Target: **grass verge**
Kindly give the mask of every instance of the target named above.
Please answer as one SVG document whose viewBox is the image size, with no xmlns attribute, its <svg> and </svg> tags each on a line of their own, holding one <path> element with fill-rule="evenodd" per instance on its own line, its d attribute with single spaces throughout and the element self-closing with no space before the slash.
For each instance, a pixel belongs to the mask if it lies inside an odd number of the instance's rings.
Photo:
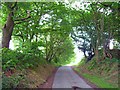
<svg viewBox="0 0 120 90">
<path fill-rule="evenodd" d="M 116 88 L 116 86 L 113 86 L 113 85 L 109 83 L 101 77 L 99 76 L 92 75 L 84 73 L 80 73 L 79 69 L 77 68 L 75 68 L 76 71 L 85 78 L 89 81 L 94 84 L 99 88 Z M 117 88 L 117 90 L 118 90 L 118 89 Z"/>
</svg>

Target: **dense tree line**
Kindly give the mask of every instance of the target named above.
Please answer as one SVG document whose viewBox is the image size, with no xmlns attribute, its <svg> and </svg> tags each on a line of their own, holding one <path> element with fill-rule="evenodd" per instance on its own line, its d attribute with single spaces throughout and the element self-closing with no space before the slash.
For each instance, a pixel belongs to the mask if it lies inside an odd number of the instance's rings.
<svg viewBox="0 0 120 90">
<path fill-rule="evenodd" d="M 113 52 L 117 52 L 116 53 L 117 58 L 119 58 L 119 47 L 120 37 L 119 32 L 120 34 L 120 28 L 119 30 L 120 24 L 119 25 L 120 20 L 120 16 L 119 18 L 120 12 L 120 3 L 118 2 L 92 2 L 94 3 L 89 3 L 88 8 L 87 6 L 86 10 L 78 10 L 79 14 L 78 18 L 76 20 L 76 25 L 77 26 L 73 27 L 73 31 L 74 31 L 71 35 L 72 37 L 78 45 L 78 48 L 83 51 L 85 56 L 87 59 L 87 61 L 91 60 L 95 55 L 98 62 L 103 56 L 103 58 L 107 57 L 112 58 L 116 55 L 114 54 L 113 56 Z M 109 49 L 110 44 L 109 46 L 111 40 L 117 41 L 118 45 L 117 44 L 115 48 L 114 46 L 114 49 L 118 49 L 113 51 Z M 86 52 L 88 52 L 88 55 L 86 55 Z"/>
<path fill-rule="evenodd" d="M 48 63 L 53 62 L 57 63 L 63 61 L 64 63 L 68 61 L 74 56 L 74 51 L 73 53 L 74 47 L 72 41 L 70 37 L 71 36 L 78 46 L 79 49 L 83 51 L 84 54 L 88 61 L 92 59 L 92 57 L 96 56 L 96 60 L 99 61 L 100 55 L 99 51 L 101 51 L 103 57 L 113 57 L 110 52 L 109 48 L 110 40 L 114 39 L 118 44 L 116 47 L 118 49 L 120 39 L 119 34 L 120 30 L 119 29 L 120 24 L 119 23 L 120 19 L 119 14 L 120 16 L 120 3 L 118 2 L 102 2 L 84 3 L 80 3 L 84 5 L 85 9 L 83 9 L 80 7 L 76 9 L 76 8 L 71 7 L 71 3 L 67 4 L 63 2 L 31 2 L 27 3 L 17 2 L 6 2 L 1 4 L 1 17 L 0 19 L 2 23 L 1 23 L 3 27 L 2 30 L 2 48 L 9 48 L 10 41 L 11 39 L 14 41 L 15 45 L 15 51 L 21 54 L 26 58 L 23 59 L 25 59 L 30 55 L 29 59 L 33 57 L 31 56 L 38 58 L 38 62 L 42 59 L 46 60 Z M 7 63 L 9 60 L 4 60 L 2 61 Z M 8 55 L 4 53 L 3 52 L 3 56 Z M 88 55 L 86 55 L 86 52 L 88 52 Z"/>
<path fill-rule="evenodd" d="M 40 3 L 32 2 L 27 3 L 17 2 L 6 2 L 1 4 L 1 15 L 2 17 L 0 19 L 2 23 L 3 28 L 2 29 L 2 45 L 3 51 L 2 56 L 3 54 L 3 60 L 2 58 L 4 70 L 8 68 L 20 66 L 23 62 L 26 65 L 23 67 L 27 67 L 36 65 L 36 63 L 43 62 L 45 61 L 49 63 L 53 63 L 62 64 L 70 62 L 72 56 L 73 58 L 74 56 L 74 51 L 73 53 L 74 47 L 72 41 L 69 35 L 72 29 L 69 18 L 70 12 L 69 12 L 71 9 L 67 7 L 64 3 L 50 2 L 38 2 Z M 11 39 L 14 42 L 15 46 L 15 50 L 8 50 L 4 48 L 9 48 L 10 42 Z M 11 57 L 13 54 L 15 58 Z"/>
<path fill-rule="evenodd" d="M 11 82 L 16 85 L 10 85 L 9 79 L 8 75 L 9 76 L 14 73 L 16 69 L 21 70 L 28 68 L 31 68 L 36 67 L 41 64 L 50 64 L 61 65 L 66 64 L 72 61 L 73 57 L 75 56 L 74 51 L 74 47 L 73 42 L 77 45 L 79 50 L 83 51 L 84 55 L 87 60 L 87 62 L 91 60 L 94 56 L 96 61 L 97 62 L 103 60 L 107 57 L 112 58 L 116 58 L 111 61 L 117 61 L 120 57 L 120 34 L 119 36 L 120 30 L 120 23 L 119 25 L 120 19 L 120 2 L 91 2 L 87 3 L 83 2 L 83 3 L 78 2 L 81 6 L 76 5 L 72 7 L 73 3 L 69 2 L 67 3 L 63 2 L 59 2 L 55 1 L 57 2 L 26 2 L 28 3 L 22 2 L 4 2 L 0 3 L 0 20 L 2 28 L 1 27 L 0 33 L 2 33 L 2 65 L 3 73 L 2 71 L 3 77 L 3 87 L 9 87 L 7 86 L 16 87 L 18 84 Z M 111 42 L 111 40 L 113 40 L 115 44 L 113 50 L 109 50 L 109 45 Z M 14 43 L 14 50 L 9 49 L 11 39 Z M 16 77 L 15 78 L 17 83 L 19 79 L 24 79 L 16 75 Z M 13 81 L 15 81 L 12 77 L 11 79 Z M 7 83 L 6 81 L 8 81 L 8 85 Z M 108 60 L 110 59 L 105 59 Z"/>
</svg>

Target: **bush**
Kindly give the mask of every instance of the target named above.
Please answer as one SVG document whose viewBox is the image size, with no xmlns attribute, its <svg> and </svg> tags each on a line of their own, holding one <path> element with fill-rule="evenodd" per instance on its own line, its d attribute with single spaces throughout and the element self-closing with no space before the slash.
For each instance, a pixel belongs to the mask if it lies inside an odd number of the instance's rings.
<svg viewBox="0 0 120 90">
<path fill-rule="evenodd" d="M 2 88 L 15 88 L 19 85 L 20 81 L 24 79 L 24 76 L 22 75 L 13 75 L 9 77 L 7 77 L 4 73 L 2 76 Z"/>
<path fill-rule="evenodd" d="M 6 71 L 8 69 L 14 69 L 12 68 L 21 69 L 31 67 L 32 67 L 39 64 L 40 62 L 39 58 L 40 59 L 37 55 L 36 57 L 33 53 L 22 53 L 17 51 L 11 50 L 7 48 L 3 48 L 2 51 L 2 67 L 3 71 Z"/>
<path fill-rule="evenodd" d="M 6 48 L 3 48 L 2 51 L 2 69 L 5 70 L 9 68 L 10 69 L 11 69 L 15 68 L 17 64 L 19 61 L 16 56 L 16 52 Z"/>
<path fill-rule="evenodd" d="M 7 48 L 3 48 L 2 51 L 2 65 L 3 71 L 9 70 L 10 68 L 10 70 L 15 69 L 20 69 L 21 70 L 26 68 L 33 67 L 34 65 L 34 67 L 39 65 L 41 63 L 46 63 L 46 61 L 42 59 L 40 54 L 40 56 L 36 55 L 35 54 L 34 52 L 30 53 L 29 54 L 26 50 L 26 52 L 22 52 L 22 54 L 20 50 L 14 51 L 16 50 L 11 50 Z M 30 51 L 29 49 L 28 51 Z"/>
<path fill-rule="evenodd" d="M 16 87 L 20 85 L 20 81 L 23 80 L 25 80 L 23 74 L 22 76 L 20 75 L 15 75 L 14 71 L 13 74 L 11 71 L 13 71 L 12 69 L 19 69 L 21 70 L 31 67 L 35 66 L 34 67 L 41 63 L 45 63 L 47 62 L 43 59 L 40 60 L 40 57 L 35 55 L 34 53 L 23 53 L 22 51 L 22 53 L 19 51 L 11 50 L 7 48 L 2 48 L 2 67 L 3 71 L 2 82 L 2 88 L 18 88 Z M 8 74 L 9 70 L 10 72 L 8 76 Z"/>
</svg>

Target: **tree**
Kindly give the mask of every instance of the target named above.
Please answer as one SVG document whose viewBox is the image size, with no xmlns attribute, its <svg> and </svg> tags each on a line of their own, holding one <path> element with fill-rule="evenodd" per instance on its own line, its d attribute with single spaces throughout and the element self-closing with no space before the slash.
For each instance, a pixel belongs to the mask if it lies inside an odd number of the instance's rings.
<svg viewBox="0 0 120 90">
<path fill-rule="evenodd" d="M 96 61 L 99 61 L 101 57 L 100 58 L 99 51 L 102 50 L 103 52 L 103 56 L 106 51 L 109 55 L 111 53 L 108 53 L 109 50 L 109 46 L 108 48 L 111 39 L 113 39 L 113 38 L 117 40 L 118 34 L 117 36 L 118 28 L 118 23 L 119 19 L 118 18 L 118 14 L 117 12 L 119 8 L 117 5 L 119 5 L 119 3 L 111 3 L 107 2 L 105 3 L 93 2 L 95 3 L 90 3 L 87 9 L 85 10 L 79 10 L 75 12 L 78 13 L 79 17 L 77 17 L 75 21 L 79 21 L 72 27 L 74 27 L 73 30 L 72 35 L 71 35 L 74 40 L 78 43 L 78 48 L 82 50 L 84 53 L 85 57 L 86 57 L 85 53 L 86 51 L 90 51 L 94 53 L 95 53 L 96 59 Z M 106 55 L 105 56 L 106 58 Z"/>
<path fill-rule="evenodd" d="M 7 3 L 3 3 L 2 5 L 5 5 L 8 10 L 8 15 L 7 20 L 2 30 L 2 36 L 3 34 L 2 39 L 2 47 L 5 48 L 3 47 L 9 48 L 9 43 L 11 39 L 12 33 L 15 25 L 21 23 L 21 20 L 23 22 L 24 21 L 29 18 L 30 18 L 30 11 L 27 12 L 27 17 L 14 20 L 14 18 L 13 20 L 15 12 L 18 7 L 16 6 L 18 6 L 17 2 L 13 2 L 9 3 L 5 2 Z"/>
</svg>

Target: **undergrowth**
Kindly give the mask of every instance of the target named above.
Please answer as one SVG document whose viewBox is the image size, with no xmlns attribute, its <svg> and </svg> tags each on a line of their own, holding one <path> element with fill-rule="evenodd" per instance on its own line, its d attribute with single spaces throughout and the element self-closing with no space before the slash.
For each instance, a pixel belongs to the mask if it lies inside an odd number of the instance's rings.
<svg viewBox="0 0 120 90">
<path fill-rule="evenodd" d="M 47 63 L 45 59 L 40 57 L 41 56 L 36 55 L 35 56 L 33 52 L 31 53 L 25 53 L 18 51 L 12 50 L 5 48 L 3 48 L 2 51 L 2 71 L 3 69 L 2 74 L 2 87 L 3 89 L 8 88 L 19 88 L 17 87 L 28 88 L 30 87 L 34 88 L 41 83 L 43 83 L 48 76 L 49 74 L 50 76 L 50 74 L 54 68 L 54 66 L 50 64 Z"/>
<path fill-rule="evenodd" d="M 114 88 L 118 87 L 118 65 L 120 62 L 120 60 L 115 58 L 110 59 L 108 58 L 105 59 L 100 61 L 96 61 L 95 56 L 92 60 L 87 63 L 85 63 L 86 61 L 84 57 L 82 60 L 78 65 L 75 70 L 76 70 L 86 78 L 88 79 L 99 87 L 102 88 Z M 98 81 L 100 82 L 102 83 L 98 83 Z"/>
</svg>

